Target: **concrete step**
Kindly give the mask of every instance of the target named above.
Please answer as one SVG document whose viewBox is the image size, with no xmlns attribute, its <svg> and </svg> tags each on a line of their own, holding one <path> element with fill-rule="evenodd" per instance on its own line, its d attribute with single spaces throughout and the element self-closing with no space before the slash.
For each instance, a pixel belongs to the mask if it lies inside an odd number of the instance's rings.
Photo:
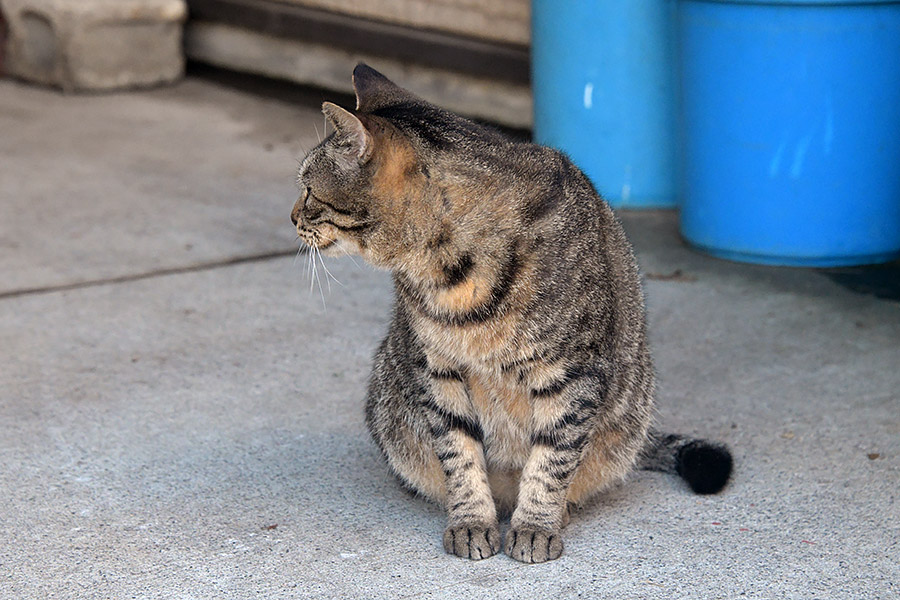
<svg viewBox="0 0 900 600">
<path fill-rule="evenodd" d="M 149 86 L 175 81 L 183 75 L 182 28 L 187 13 L 185 0 L 1 0 L 0 5 L 8 23 L 9 33 L 5 68 L 9 74 L 34 82 L 60 87 L 67 91 L 96 91 Z"/>
</svg>

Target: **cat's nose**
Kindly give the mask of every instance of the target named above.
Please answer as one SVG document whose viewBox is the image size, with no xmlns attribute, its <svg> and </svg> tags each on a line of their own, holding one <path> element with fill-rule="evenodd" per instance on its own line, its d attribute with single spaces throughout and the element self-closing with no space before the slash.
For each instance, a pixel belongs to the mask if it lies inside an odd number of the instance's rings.
<svg viewBox="0 0 900 600">
<path fill-rule="evenodd" d="M 301 197 L 295 204 L 292 209 L 291 214 L 291 220 L 295 227 L 297 226 L 300 216 L 300 214 L 302 207 Z"/>
</svg>

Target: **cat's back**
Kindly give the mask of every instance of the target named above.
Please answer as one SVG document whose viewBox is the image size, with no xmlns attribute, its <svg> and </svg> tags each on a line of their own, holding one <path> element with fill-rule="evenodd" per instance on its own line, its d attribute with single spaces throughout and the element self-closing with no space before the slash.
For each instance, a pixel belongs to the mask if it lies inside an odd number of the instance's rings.
<svg viewBox="0 0 900 600">
<path fill-rule="evenodd" d="M 485 339 L 492 342 L 482 355 L 507 354 L 493 349 L 507 344 L 521 344 L 523 340 L 539 340 L 559 352 L 601 348 L 607 353 L 623 349 L 631 355 L 644 339 L 644 307 L 637 266 L 631 247 L 618 220 L 583 172 L 564 154 L 552 148 L 513 139 L 488 126 L 465 119 L 429 104 L 414 101 L 380 108 L 372 114 L 388 120 L 412 146 L 424 167 L 430 196 L 422 196 L 419 230 L 434 232 L 434 242 L 427 242 L 414 267 L 432 262 L 449 275 L 451 285 L 435 293 L 401 274 L 398 278 L 401 302 L 409 303 L 422 318 L 415 329 L 435 345 L 460 346 L 459 357 L 466 347 L 475 351 Z"/>
<path fill-rule="evenodd" d="M 519 216 L 519 232 L 536 266 L 534 303 L 530 306 L 531 318 L 546 335 L 550 330 L 559 340 L 577 338 L 584 344 L 595 347 L 597 338 L 603 338 L 608 351 L 623 344 L 633 349 L 644 342 L 645 328 L 644 301 L 637 262 L 633 250 L 617 217 L 586 176 L 564 153 L 536 144 L 510 142 L 495 148 L 499 160 L 497 177 L 509 172 L 508 195 L 501 201 L 516 204 Z"/>
</svg>

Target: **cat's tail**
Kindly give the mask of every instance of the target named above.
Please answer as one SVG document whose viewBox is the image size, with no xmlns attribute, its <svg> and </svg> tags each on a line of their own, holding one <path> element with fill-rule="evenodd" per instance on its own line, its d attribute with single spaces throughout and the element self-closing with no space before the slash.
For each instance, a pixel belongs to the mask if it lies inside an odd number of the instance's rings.
<svg viewBox="0 0 900 600">
<path fill-rule="evenodd" d="M 674 434 L 667 434 L 651 430 L 648 442 L 638 463 L 638 468 L 648 470 L 677 474 L 684 479 L 696 494 L 715 494 L 722 490 L 730 478 L 733 466 L 733 457 L 725 444 Z"/>
</svg>

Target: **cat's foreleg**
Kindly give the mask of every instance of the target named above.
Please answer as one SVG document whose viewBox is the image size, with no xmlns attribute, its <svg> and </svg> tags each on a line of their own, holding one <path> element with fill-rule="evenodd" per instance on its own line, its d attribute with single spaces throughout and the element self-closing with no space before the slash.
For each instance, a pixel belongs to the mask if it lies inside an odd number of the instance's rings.
<svg viewBox="0 0 900 600">
<path fill-rule="evenodd" d="M 591 437 L 599 394 L 605 378 L 598 373 L 569 373 L 557 381 L 538 389 L 531 389 L 533 417 L 532 447 L 521 476 L 518 499 L 505 540 L 505 551 L 510 557 L 523 562 L 533 563 L 556 559 L 561 555 L 563 548 L 560 532 L 567 520 L 567 492 L 576 470 L 581 462 Z"/>
<path fill-rule="evenodd" d="M 483 435 L 480 425 L 473 417 L 467 389 L 460 373 L 453 369 L 430 369 L 432 397 L 427 399 L 425 405 L 434 438 L 434 448 L 446 477 L 448 525 L 443 536 L 444 549 L 449 553 L 466 558 L 477 559 L 488 558 L 500 550 L 500 538 L 495 505 L 490 491 L 483 449 Z"/>
</svg>

